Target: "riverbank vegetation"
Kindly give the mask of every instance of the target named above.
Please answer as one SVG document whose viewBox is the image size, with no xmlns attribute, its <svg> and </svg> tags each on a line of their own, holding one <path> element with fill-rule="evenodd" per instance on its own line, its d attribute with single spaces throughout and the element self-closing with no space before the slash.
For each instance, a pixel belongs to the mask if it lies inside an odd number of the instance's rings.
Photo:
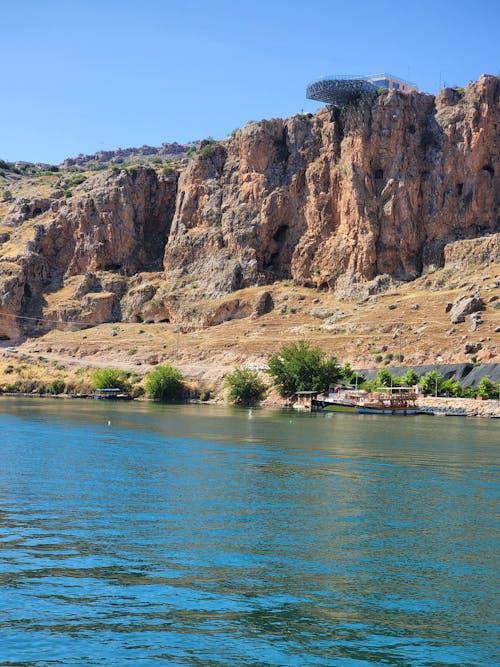
<svg viewBox="0 0 500 667">
<path fill-rule="evenodd" d="M 282 346 L 276 354 L 271 355 L 268 362 L 269 372 L 274 385 L 278 390 L 281 396 L 289 396 L 298 391 L 323 391 L 328 388 L 329 384 L 336 382 L 343 374 L 335 356 L 325 357 L 319 348 L 310 346 L 304 341 Z"/>
<path fill-rule="evenodd" d="M 431 370 L 420 376 L 414 369 L 408 369 L 403 376 L 392 375 L 386 367 L 379 370 L 372 381 L 361 384 L 361 388 L 374 391 L 388 387 L 407 386 L 417 386 L 419 392 L 427 396 L 440 396 L 460 398 L 474 398 L 479 397 L 487 399 L 500 399 L 500 385 L 491 381 L 488 377 L 483 377 L 477 388 L 462 385 L 455 379 L 451 378 L 447 379 L 438 370 Z"/>
<path fill-rule="evenodd" d="M 353 370 L 349 363 L 340 364 L 335 356 L 325 356 L 320 349 L 302 341 L 284 345 L 268 359 L 267 369 L 258 371 L 250 368 L 237 368 L 217 384 L 209 386 L 195 381 L 186 381 L 178 369 L 170 365 L 158 365 L 148 373 L 122 370 L 110 367 L 92 369 L 67 365 L 40 355 L 21 354 L 10 355 L 4 364 L 0 363 L 0 392 L 40 395 L 88 395 L 96 389 L 118 388 L 136 398 L 143 396 L 163 402 L 186 400 L 227 400 L 233 403 L 247 405 L 259 402 L 274 390 L 283 398 L 288 398 L 298 391 L 326 391 L 331 384 L 343 384 L 372 391 L 399 386 L 418 386 L 419 393 L 433 397 L 500 399 L 500 385 L 487 377 L 483 377 L 477 387 L 463 386 L 455 379 L 446 378 L 436 369 L 421 375 L 411 367 L 401 376 L 393 375 L 387 367 L 380 368 L 370 382 L 361 372 Z"/>
<path fill-rule="evenodd" d="M 248 369 L 238 368 L 226 377 L 226 385 L 228 389 L 228 400 L 233 403 L 237 404 L 248 405 L 254 404 L 262 399 L 266 391 L 266 386 L 259 376 L 258 372 Z"/>
<path fill-rule="evenodd" d="M 146 377 L 145 385 L 146 393 L 149 398 L 163 402 L 175 401 L 180 400 L 183 396 L 185 389 L 181 372 L 177 369 L 170 365 L 159 365 L 150 373 Z"/>
<path fill-rule="evenodd" d="M 92 385 L 94 390 L 101 389 L 119 389 L 123 392 L 131 392 L 131 384 L 125 372 L 114 368 L 100 368 L 92 371 L 91 376 Z"/>
</svg>

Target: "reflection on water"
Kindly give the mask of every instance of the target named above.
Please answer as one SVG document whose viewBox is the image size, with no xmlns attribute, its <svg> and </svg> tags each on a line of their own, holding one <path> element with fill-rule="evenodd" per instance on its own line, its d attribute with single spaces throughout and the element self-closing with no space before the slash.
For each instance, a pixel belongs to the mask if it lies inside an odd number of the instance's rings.
<svg viewBox="0 0 500 667">
<path fill-rule="evenodd" d="M 0 399 L 0 665 L 184 665 L 209 666 L 262 665 L 430 666 L 498 664 L 495 652 L 495 528 L 498 422 L 447 418 L 309 415 L 203 406 L 111 405 L 90 402 Z"/>
</svg>

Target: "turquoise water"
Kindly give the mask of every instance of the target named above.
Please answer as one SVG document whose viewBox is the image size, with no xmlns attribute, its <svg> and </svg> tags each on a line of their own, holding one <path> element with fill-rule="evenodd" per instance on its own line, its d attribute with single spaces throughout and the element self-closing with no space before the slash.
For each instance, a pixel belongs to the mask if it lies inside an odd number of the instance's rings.
<svg viewBox="0 0 500 667">
<path fill-rule="evenodd" d="M 498 574 L 496 530 L 499 421 L 477 419 L 305 414 L 199 406 L 116 405 L 82 401 L 0 398 L 0 665 L 33 666 L 240 666 L 401 666 L 498 665 Z"/>
</svg>

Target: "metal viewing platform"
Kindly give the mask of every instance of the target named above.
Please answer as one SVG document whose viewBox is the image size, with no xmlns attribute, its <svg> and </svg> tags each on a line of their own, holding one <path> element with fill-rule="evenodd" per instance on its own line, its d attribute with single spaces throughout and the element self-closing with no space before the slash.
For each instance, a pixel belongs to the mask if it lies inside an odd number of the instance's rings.
<svg viewBox="0 0 500 667">
<path fill-rule="evenodd" d="M 308 85 L 306 92 L 306 98 L 339 106 L 348 104 L 363 95 L 374 95 L 376 92 L 376 86 L 367 80 L 365 76 L 357 75 L 335 75 L 324 77 Z"/>
<path fill-rule="evenodd" d="M 385 73 L 374 75 L 327 75 L 307 85 L 306 98 L 338 106 L 344 106 L 349 104 L 363 96 L 375 95 L 378 89 L 382 87 L 388 90 L 399 90 L 403 92 L 410 92 L 418 89 L 414 84 L 399 77 Z"/>
</svg>

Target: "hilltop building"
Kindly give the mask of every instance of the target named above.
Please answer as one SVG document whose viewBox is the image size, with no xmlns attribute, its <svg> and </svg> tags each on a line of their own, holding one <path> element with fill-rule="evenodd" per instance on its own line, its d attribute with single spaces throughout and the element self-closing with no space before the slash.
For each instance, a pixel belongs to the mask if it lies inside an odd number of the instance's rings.
<svg viewBox="0 0 500 667">
<path fill-rule="evenodd" d="M 370 82 L 378 88 L 383 87 L 389 90 L 399 90 L 402 92 L 411 92 L 415 91 L 418 92 L 418 88 L 414 83 L 388 73 L 383 73 L 367 76 L 366 80 Z"/>
<path fill-rule="evenodd" d="M 334 75 L 322 77 L 308 85 L 306 92 L 306 98 L 339 106 L 348 104 L 363 95 L 374 95 L 380 87 L 390 90 L 398 90 L 405 93 L 419 90 L 414 83 L 388 73 L 370 75 Z"/>
</svg>

